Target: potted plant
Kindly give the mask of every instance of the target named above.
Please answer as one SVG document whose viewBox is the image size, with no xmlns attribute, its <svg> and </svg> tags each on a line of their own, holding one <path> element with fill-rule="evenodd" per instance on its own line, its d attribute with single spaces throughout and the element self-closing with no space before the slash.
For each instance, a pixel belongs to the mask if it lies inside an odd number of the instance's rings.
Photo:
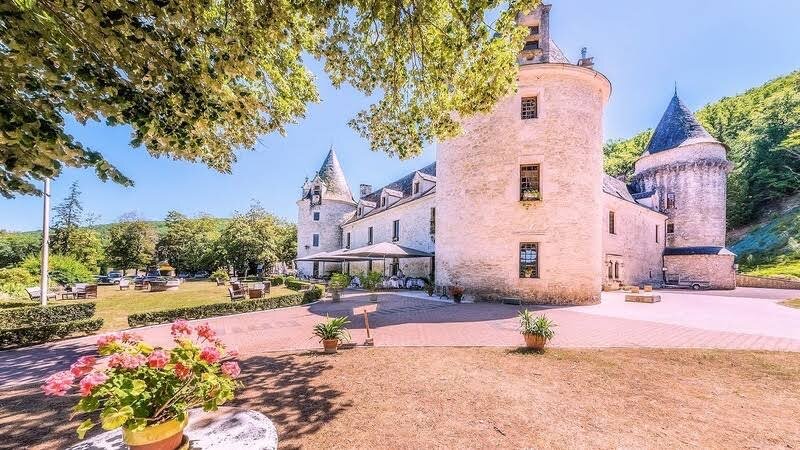
<svg viewBox="0 0 800 450">
<path fill-rule="evenodd" d="M 185 321 L 179 320 L 172 324 L 172 333 L 176 346 L 170 349 L 155 348 L 144 342 L 135 333 L 125 332 L 100 337 L 97 342 L 98 356 L 82 356 L 68 370 L 56 373 L 47 378 L 43 388 L 46 395 L 65 397 L 73 387 L 77 387 L 80 399 L 74 409 L 76 414 L 86 413 L 96 415 L 83 421 L 76 429 L 81 440 L 87 431 L 97 425 L 96 420 L 106 430 L 122 428 L 123 440 L 131 449 L 174 450 L 184 443 L 183 431 L 189 420 L 189 410 L 198 407 L 210 412 L 234 397 L 234 392 L 242 384 L 234 379 L 241 373 L 238 364 L 231 360 L 237 353 L 226 348 L 207 324 L 192 327 Z"/>
<path fill-rule="evenodd" d="M 464 288 L 457 285 L 451 285 L 453 286 L 449 286 L 448 290 L 449 294 L 453 299 L 455 303 L 459 303 L 460 304 L 462 300 L 464 292 Z"/>
<path fill-rule="evenodd" d="M 225 284 L 230 278 L 228 272 L 222 268 L 218 268 L 211 274 L 210 278 L 216 282 L 217 286 L 221 286 Z"/>
<path fill-rule="evenodd" d="M 429 297 L 432 297 L 435 291 L 435 282 L 426 278 L 424 280 L 424 289 L 426 293 L 427 293 Z"/>
<path fill-rule="evenodd" d="M 525 201 L 530 201 L 539 200 L 540 198 L 540 193 L 538 190 L 532 189 L 524 189 L 522 192 L 522 200 Z"/>
<path fill-rule="evenodd" d="M 536 350 L 542 350 L 546 344 L 555 334 L 553 330 L 556 324 L 550 320 L 545 315 L 535 316 L 526 309 L 519 313 L 520 323 L 520 330 L 524 337 L 525 341 L 527 347 Z"/>
<path fill-rule="evenodd" d="M 314 326 L 313 331 L 314 336 L 318 337 L 323 346 L 325 353 L 336 353 L 341 342 L 346 342 L 350 340 L 350 336 L 348 331 L 345 326 L 350 321 L 344 316 L 341 317 L 331 318 Z"/>
<path fill-rule="evenodd" d="M 332 274 L 329 282 L 328 287 L 331 292 L 333 302 L 337 302 L 341 301 L 341 291 L 345 289 L 349 286 L 351 279 L 349 275 L 342 273 L 335 273 Z"/>
<path fill-rule="evenodd" d="M 374 272 L 374 271 L 362 275 L 360 278 L 362 287 L 370 292 L 370 301 L 374 302 L 378 301 L 376 292 L 380 284 L 382 276 L 379 272 Z"/>
</svg>

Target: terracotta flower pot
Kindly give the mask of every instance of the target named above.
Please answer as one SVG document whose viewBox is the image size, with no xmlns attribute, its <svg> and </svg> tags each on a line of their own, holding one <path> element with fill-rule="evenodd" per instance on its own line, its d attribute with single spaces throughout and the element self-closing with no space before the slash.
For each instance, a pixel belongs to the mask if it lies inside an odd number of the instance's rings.
<svg viewBox="0 0 800 450">
<path fill-rule="evenodd" d="M 184 438 L 183 431 L 188 423 L 188 415 L 183 421 L 173 420 L 159 424 L 148 426 L 143 429 L 138 431 L 123 429 L 123 441 L 132 450 L 176 450 L 188 447 L 188 445 L 184 446 Z"/>
<path fill-rule="evenodd" d="M 335 302 L 340 302 L 341 300 L 341 291 L 337 290 L 331 290 L 332 301 Z"/>
<path fill-rule="evenodd" d="M 527 349 L 528 348 L 536 350 L 540 350 L 544 349 L 546 343 L 546 339 L 542 336 L 534 334 L 523 333 L 526 345 Z"/>
<path fill-rule="evenodd" d="M 339 340 L 337 339 L 328 339 L 322 341 L 323 343 L 324 352 L 329 354 L 334 353 L 336 353 L 339 345 Z"/>
</svg>

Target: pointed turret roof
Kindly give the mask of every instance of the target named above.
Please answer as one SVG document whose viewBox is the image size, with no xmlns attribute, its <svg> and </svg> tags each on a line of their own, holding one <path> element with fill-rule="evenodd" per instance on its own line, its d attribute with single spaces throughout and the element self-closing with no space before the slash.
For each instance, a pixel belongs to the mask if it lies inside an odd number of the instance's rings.
<svg viewBox="0 0 800 450">
<path fill-rule="evenodd" d="M 338 159 L 335 150 L 331 147 L 316 177 L 324 184 L 327 189 L 324 195 L 325 199 L 339 200 L 354 203 L 352 194 L 349 187 L 345 176 Z"/>
<path fill-rule="evenodd" d="M 683 103 L 679 98 L 676 91 L 673 97 L 654 132 L 646 148 L 645 154 L 652 154 L 689 144 L 701 142 L 713 142 L 718 143 L 697 120 L 692 112 Z"/>
</svg>

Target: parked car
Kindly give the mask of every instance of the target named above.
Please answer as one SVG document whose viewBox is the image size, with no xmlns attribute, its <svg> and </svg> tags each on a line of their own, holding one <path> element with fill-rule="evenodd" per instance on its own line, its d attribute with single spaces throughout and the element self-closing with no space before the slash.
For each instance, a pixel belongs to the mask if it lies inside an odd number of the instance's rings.
<svg viewBox="0 0 800 450">
<path fill-rule="evenodd" d="M 109 285 L 114 284 L 110 277 L 106 275 L 99 275 L 95 277 L 97 285 Z"/>
<path fill-rule="evenodd" d="M 119 282 L 124 276 L 125 275 L 121 272 L 109 272 L 108 275 L 107 275 L 112 285 L 113 284 L 119 284 Z"/>
<path fill-rule="evenodd" d="M 206 271 L 199 271 L 201 272 L 197 272 L 194 276 L 195 279 L 204 279 L 209 277 L 210 275 L 210 273 Z"/>
<path fill-rule="evenodd" d="M 192 274 L 187 272 L 181 272 L 177 275 L 178 278 L 189 279 L 187 278 L 192 278 Z"/>
</svg>

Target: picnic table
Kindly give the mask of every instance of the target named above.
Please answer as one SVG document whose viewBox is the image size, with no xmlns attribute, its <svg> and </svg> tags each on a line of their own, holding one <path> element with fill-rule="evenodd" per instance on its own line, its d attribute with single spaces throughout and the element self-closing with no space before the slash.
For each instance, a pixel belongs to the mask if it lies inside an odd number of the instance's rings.
<svg viewBox="0 0 800 450">
<path fill-rule="evenodd" d="M 259 412 L 230 407 L 222 407 L 214 412 L 205 412 L 200 409 L 191 409 L 189 423 L 184 432 L 191 449 L 215 450 L 232 449 L 265 450 L 277 449 L 278 438 L 275 426 L 268 418 Z M 122 432 L 119 428 L 89 438 L 69 448 L 69 450 L 107 450 L 128 449 L 122 441 Z"/>
</svg>

